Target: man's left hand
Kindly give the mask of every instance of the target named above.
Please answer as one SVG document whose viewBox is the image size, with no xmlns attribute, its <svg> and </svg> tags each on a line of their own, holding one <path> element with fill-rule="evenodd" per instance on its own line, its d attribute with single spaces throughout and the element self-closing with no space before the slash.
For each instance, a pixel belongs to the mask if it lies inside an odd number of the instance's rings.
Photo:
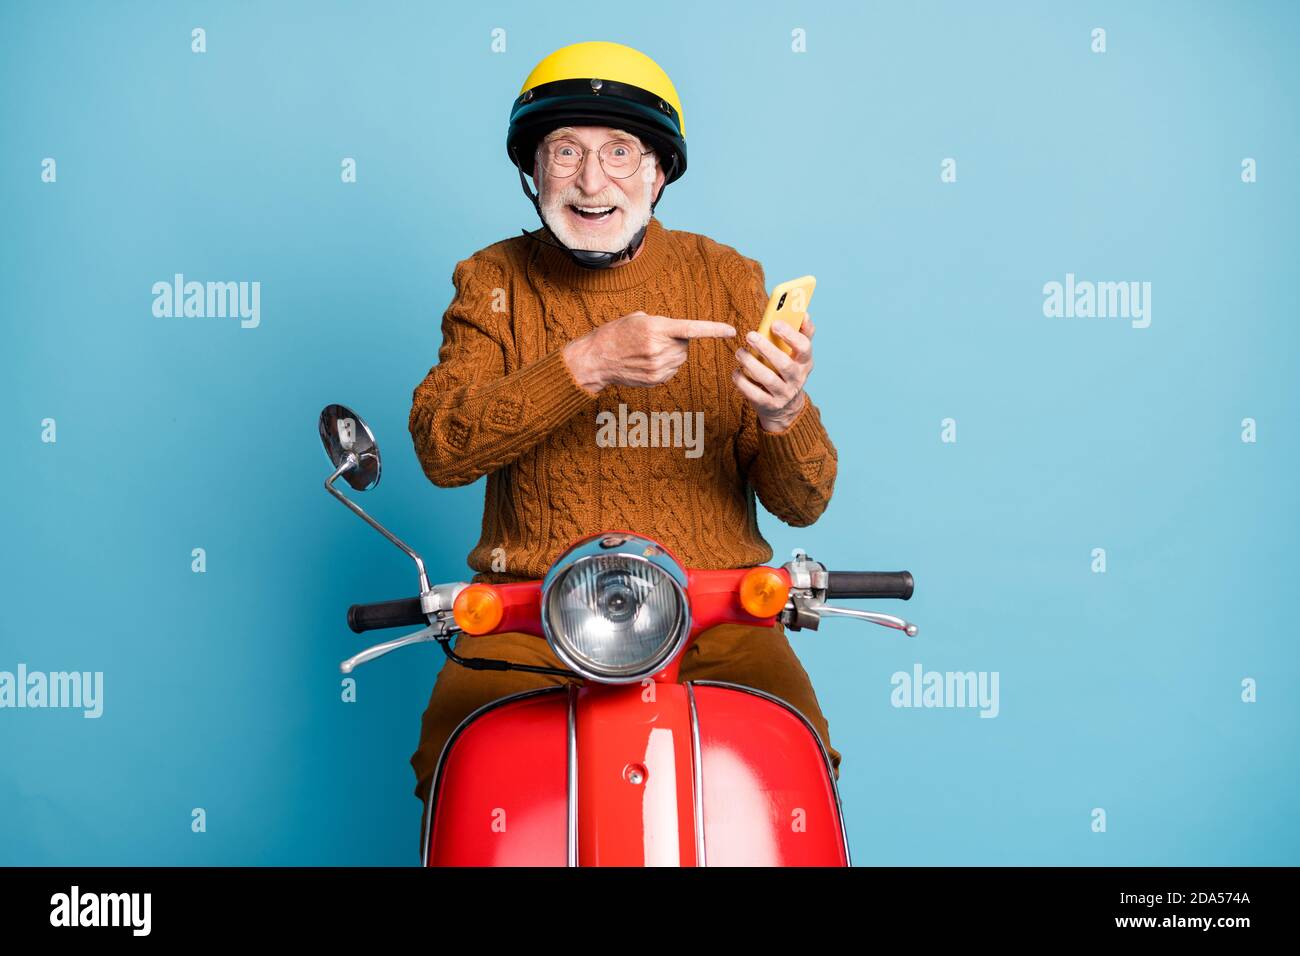
<svg viewBox="0 0 1300 956">
<path fill-rule="evenodd" d="M 809 313 L 804 313 L 804 318 L 798 332 L 780 320 L 771 324 L 772 332 L 792 347 L 792 353 L 788 355 L 774 344 L 752 331 L 746 335 L 747 343 L 765 357 L 772 367 L 765 365 L 747 349 L 742 347 L 735 353 L 739 364 L 732 374 L 733 382 L 755 410 L 761 427 L 767 431 L 777 432 L 786 430 L 795 420 L 807 399 L 803 387 L 813 367 L 811 340 L 815 331 Z"/>
</svg>

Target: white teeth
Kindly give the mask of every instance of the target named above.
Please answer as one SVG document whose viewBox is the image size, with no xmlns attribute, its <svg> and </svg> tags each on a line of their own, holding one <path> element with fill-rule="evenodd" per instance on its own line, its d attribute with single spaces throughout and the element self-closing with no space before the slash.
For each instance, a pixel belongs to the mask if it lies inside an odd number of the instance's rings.
<svg viewBox="0 0 1300 956">
<path fill-rule="evenodd" d="M 601 207 L 591 207 L 575 206 L 580 210 L 584 212 L 602 214 L 613 210 L 615 207 L 611 206 Z"/>
</svg>

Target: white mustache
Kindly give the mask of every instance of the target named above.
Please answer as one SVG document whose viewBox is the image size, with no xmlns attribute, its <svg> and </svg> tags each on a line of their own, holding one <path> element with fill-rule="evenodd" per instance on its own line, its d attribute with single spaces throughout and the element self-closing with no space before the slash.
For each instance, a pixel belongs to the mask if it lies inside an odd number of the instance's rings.
<svg viewBox="0 0 1300 956">
<path fill-rule="evenodd" d="M 589 197 L 582 195 L 566 194 L 560 201 L 560 205 L 570 205 L 600 207 L 611 206 L 617 208 L 623 208 L 626 203 L 617 200 Z"/>
</svg>

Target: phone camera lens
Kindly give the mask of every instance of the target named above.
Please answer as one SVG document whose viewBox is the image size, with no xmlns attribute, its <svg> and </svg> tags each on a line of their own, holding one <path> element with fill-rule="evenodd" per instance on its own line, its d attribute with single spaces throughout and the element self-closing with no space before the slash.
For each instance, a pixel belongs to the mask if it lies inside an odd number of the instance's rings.
<svg viewBox="0 0 1300 956">
<path fill-rule="evenodd" d="M 778 311 L 783 307 L 786 300 L 787 294 L 783 293 L 777 304 L 777 309 Z"/>
</svg>

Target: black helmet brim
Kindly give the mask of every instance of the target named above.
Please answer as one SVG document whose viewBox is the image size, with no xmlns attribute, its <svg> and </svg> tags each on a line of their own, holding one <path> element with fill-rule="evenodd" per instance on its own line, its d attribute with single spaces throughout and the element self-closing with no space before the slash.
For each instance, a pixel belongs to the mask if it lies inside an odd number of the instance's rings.
<svg viewBox="0 0 1300 956">
<path fill-rule="evenodd" d="M 597 125 L 624 129 L 638 136 L 656 151 L 660 166 L 668 177 L 665 185 L 681 177 L 687 166 L 686 145 L 672 107 L 646 90 L 631 85 L 604 81 L 598 94 L 588 80 L 563 80 L 541 85 L 517 98 L 511 114 L 506 146 L 509 158 L 527 175 L 534 176 L 534 158 L 537 145 L 548 133 L 562 126 Z"/>
</svg>

